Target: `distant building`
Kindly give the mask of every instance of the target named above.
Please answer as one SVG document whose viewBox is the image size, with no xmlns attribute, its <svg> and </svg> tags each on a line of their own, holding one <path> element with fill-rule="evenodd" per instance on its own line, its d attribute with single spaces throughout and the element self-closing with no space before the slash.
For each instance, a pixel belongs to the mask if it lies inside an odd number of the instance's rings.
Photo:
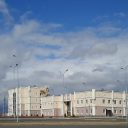
<svg viewBox="0 0 128 128">
<path fill-rule="evenodd" d="M 32 87 L 28 86 L 29 87 L 22 87 L 9 90 L 8 91 L 8 116 L 16 116 L 18 114 L 20 116 L 38 116 L 36 115 L 40 116 L 41 114 L 41 97 L 49 95 L 48 94 L 48 88 L 44 87 L 34 87 L 36 86 Z"/>
<path fill-rule="evenodd" d="M 57 117 L 68 116 L 86 116 L 84 117 L 93 116 L 127 116 L 128 112 L 128 98 L 127 100 L 128 95 L 125 91 L 123 92 L 118 92 L 101 90 L 97 90 L 93 89 L 88 91 L 79 92 L 75 92 L 72 94 L 67 94 L 56 96 L 49 96 L 48 93 L 48 88 L 40 87 L 33 87 L 27 86 L 29 87 L 20 87 L 19 89 L 15 88 L 8 91 L 8 116 L 16 116 L 17 114 L 20 116 L 44 116 L 48 117 L 53 116 Z"/>
<path fill-rule="evenodd" d="M 57 96 L 53 96 L 41 97 L 41 114 L 44 116 L 126 116 L 127 114 L 127 101 L 128 93 L 127 95 L 124 90 L 124 92 L 104 91 L 104 90 L 97 91 L 99 90 L 92 89 L 91 91 L 79 92 L 74 92 L 74 94 L 68 94 Z"/>
</svg>

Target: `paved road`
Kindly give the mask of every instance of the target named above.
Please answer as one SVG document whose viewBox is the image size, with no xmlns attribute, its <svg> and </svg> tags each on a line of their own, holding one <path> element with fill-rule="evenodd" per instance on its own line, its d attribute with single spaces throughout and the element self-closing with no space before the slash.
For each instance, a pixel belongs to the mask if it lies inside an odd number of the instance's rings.
<svg viewBox="0 0 128 128">
<path fill-rule="evenodd" d="M 0 126 L 0 128 L 61 128 L 59 127 L 64 128 L 108 128 L 108 126 L 102 126 L 104 125 L 100 126 L 102 125 L 98 126 L 99 125 L 95 126 L 89 126 L 91 125 L 87 126 L 89 125 L 81 126 L 82 125 L 74 126 L 70 126 L 66 125 L 68 126 L 18 126 L 20 127 L 14 126 Z M 128 128 L 128 127 L 124 126 L 109 126 L 109 128 Z"/>
<path fill-rule="evenodd" d="M 19 123 L 16 123 L 16 119 L 0 119 L 0 128 L 61 128 L 59 127 L 64 128 L 128 128 L 128 126 L 126 122 L 126 120 L 121 121 L 119 120 L 94 120 L 78 119 L 44 119 L 46 118 L 42 119 L 38 119 L 30 118 L 31 119 L 27 118 L 29 119 L 19 119 Z"/>
<path fill-rule="evenodd" d="M 76 121 L 74 122 L 79 121 L 84 121 L 82 122 L 89 121 L 93 121 L 91 120 L 96 121 L 94 120 L 98 121 L 96 120 L 110 121 L 114 121 L 118 120 L 122 121 L 120 120 L 125 121 L 126 121 L 126 119 L 122 119 L 121 117 L 121 119 L 111 118 L 19 118 L 19 121 L 22 121 L 20 122 L 25 121 L 25 122 L 28 121 L 26 122 L 31 121 L 46 121 L 44 122 L 49 121 L 47 122 L 51 121 L 49 122 L 54 121 L 52 122 L 59 121 L 67 121 L 65 122 L 69 121 L 67 122 L 72 121 Z M 4 122 L 8 121 L 12 122 L 16 122 L 17 118 L 0 118 L 0 122 L 3 122 L 6 121 Z"/>
</svg>

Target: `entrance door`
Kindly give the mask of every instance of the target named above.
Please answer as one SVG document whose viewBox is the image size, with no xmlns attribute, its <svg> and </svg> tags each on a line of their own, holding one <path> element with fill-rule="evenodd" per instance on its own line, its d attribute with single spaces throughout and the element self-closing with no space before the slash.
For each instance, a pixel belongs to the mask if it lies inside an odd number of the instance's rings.
<svg viewBox="0 0 128 128">
<path fill-rule="evenodd" d="M 65 112 L 66 116 L 71 116 L 71 101 L 66 101 L 65 104 Z"/>
<path fill-rule="evenodd" d="M 106 116 L 110 116 L 109 117 L 113 115 L 112 112 L 112 110 L 107 110 L 106 108 Z"/>
</svg>

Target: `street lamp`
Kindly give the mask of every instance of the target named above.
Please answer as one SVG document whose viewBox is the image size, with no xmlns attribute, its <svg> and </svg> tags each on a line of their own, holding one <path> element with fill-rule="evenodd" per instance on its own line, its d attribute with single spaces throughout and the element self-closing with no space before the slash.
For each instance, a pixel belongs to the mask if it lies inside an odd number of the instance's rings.
<svg viewBox="0 0 128 128">
<path fill-rule="evenodd" d="M 20 65 L 16 64 L 15 67 L 16 67 L 17 75 L 17 122 L 19 122 L 19 73 L 18 66 Z"/>
<path fill-rule="evenodd" d="M 15 73 L 15 69 L 16 69 L 16 74 L 17 76 L 16 77 L 17 77 L 17 123 L 19 122 L 19 64 L 17 63 L 14 66 L 14 73 Z M 13 54 L 12 56 L 13 58 L 16 58 L 16 55 Z M 12 66 L 11 67 L 12 67 Z M 15 74 L 14 74 L 15 75 Z M 15 76 L 14 77 L 15 77 Z"/>
<path fill-rule="evenodd" d="M 62 83 L 63 82 L 62 84 L 64 86 L 62 87 L 64 91 L 65 85 L 65 80 L 64 82 L 65 78 L 65 73 L 68 72 L 68 69 L 67 69 L 62 73 L 60 70 L 60 74 L 62 74 L 63 79 Z M 65 115 L 64 112 L 64 93 L 63 91 L 62 100 L 63 104 L 62 105 L 62 115 L 64 116 Z"/>
<path fill-rule="evenodd" d="M 15 66 L 11 65 L 8 67 L 12 69 L 13 77 L 12 79 L 14 83 L 15 79 Z M 16 109 L 15 111 L 16 105 L 14 105 L 14 100 L 15 102 L 14 97 L 14 92 L 13 95 L 13 114 L 15 119 L 16 115 Z M 14 91 L 15 91 L 15 90 L 14 89 Z"/>
<path fill-rule="evenodd" d="M 127 90 L 127 86 L 125 85 L 126 87 L 126 113 L 125 111 L 126 115 L 126 120 L 128 123 L 128 97 Z M 125 83 L 126 85 L 127 84 L 126 79 L 127 75 L 126 77 L 126 72 L 128 68 L 128 65 L 125 66 L 120 68 L 120 69 L 125 71 Z"/>
<path fill-rule="evenodd" d="M 124 108 L 123 100 L 123 96 L 122 99 L 121 98 L 122 105 L 122 120 L 123 118 L 123 106 Z M 120 80 L 116 80 L 116 81 L 120 86 L 122 84 Z M 123 89 L 118 87 L 120 89 L 118 89 L 122 94 L 123 95 Z"/>
<path fill-rule="evenodd" d="M 86 116 L 86 91 L 84 89 L 84 103 L 85 107 L 84 105 L 85 109 L 85 118 Z M 85 89 L 86 82 L 82 82 L 82 84 L 84 87 Z M 89 109 L 89 111 L 90 111 L 90 110 Z"/>
<path fill-rule="evenodd" d="M 65 88 L 65 73 L 69 71 L 68 70 L 67 68 L 63 73 L 62 76 L 63 74 L 63 88 Z M 64 90 L 67 91 L 67 90 L 68 89 Z"/>
</svg>

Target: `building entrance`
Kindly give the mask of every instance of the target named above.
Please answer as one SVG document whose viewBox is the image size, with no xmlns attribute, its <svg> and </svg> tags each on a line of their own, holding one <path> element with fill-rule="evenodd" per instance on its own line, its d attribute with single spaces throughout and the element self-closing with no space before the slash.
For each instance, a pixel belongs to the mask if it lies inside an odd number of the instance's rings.
<svg viewBox="0 0 128 128">
<path fill-rule="evenodd" d="M 71 101 L 65 101 L 64 104 L 64 112 L 65 116 L 71 116 Z"/>
<path fill-rule="evenodd" d="M 106 109 L 106 116 L 110 116 L 109 117 L 113 115 L 112 112 L 112 110 L 110 110 Z"/>
</svg>

